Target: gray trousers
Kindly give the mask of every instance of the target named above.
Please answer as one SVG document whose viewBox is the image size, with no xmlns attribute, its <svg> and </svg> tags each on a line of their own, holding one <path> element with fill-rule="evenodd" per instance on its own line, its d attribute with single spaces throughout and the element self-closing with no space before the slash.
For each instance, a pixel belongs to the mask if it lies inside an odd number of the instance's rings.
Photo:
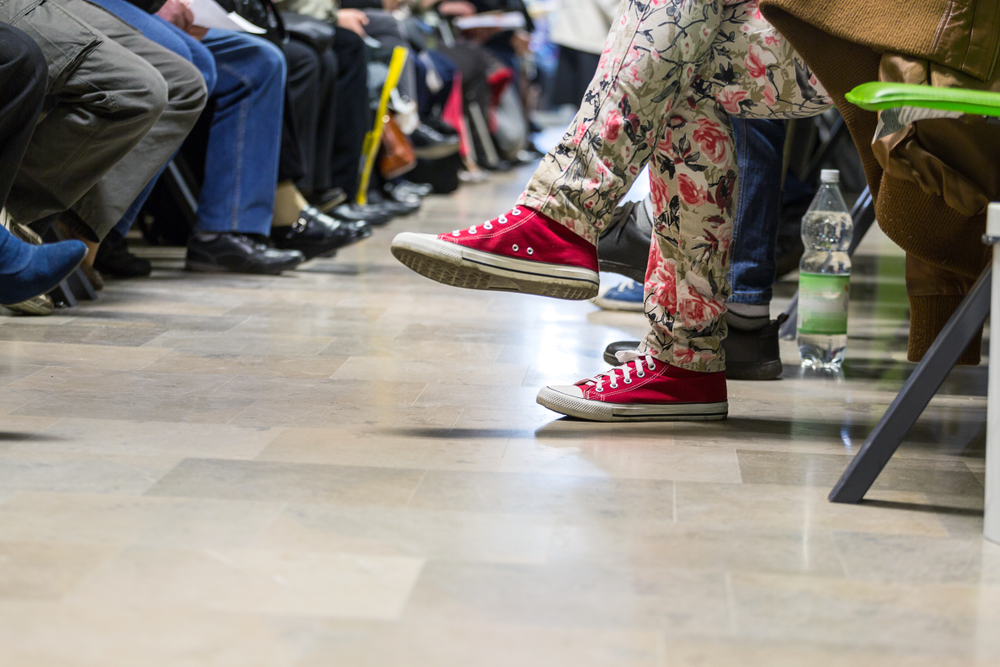
<svg viewBox="0 0 1000 667">
<path fill-rule="evenodd" d="M 204 81 L 196 68 L 183 58 L 143 37 L 139 32 L 105 10 L 84 0 L 0 0 L 0 18 L 27 33 L 42 49 L 48 65 L 48 86 L 43 117 L 36 127 L 7 202 L 8 212 L 18 222 L 31 222 L 71 208 L 99 241 L 109 232 L 156 173 L 172 157 L 197 120 L 207 99 Z"/>
</svg>

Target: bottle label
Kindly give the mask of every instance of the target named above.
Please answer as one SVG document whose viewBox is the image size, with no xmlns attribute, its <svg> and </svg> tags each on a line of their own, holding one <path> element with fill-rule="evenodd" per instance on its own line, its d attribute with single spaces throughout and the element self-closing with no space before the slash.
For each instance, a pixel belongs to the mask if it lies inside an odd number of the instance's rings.
<svg viewBox="0 0 1000 667">
<path fill-rule="evenodd" d="M 822 274 L 801 272 L 800 277 L 798 309 L 798 332 L 804 334 L 829 335 L 845 335 L 847 331 L 850 274 Z"/>
</svg>

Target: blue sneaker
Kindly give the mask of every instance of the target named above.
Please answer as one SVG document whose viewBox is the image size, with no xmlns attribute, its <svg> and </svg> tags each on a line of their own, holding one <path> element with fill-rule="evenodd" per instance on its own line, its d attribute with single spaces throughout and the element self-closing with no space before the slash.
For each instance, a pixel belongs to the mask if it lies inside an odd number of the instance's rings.
<svg viewBox="0 0 1000 667">
<path fill-rule="evenodd" d="M 644 312 L 644 285 L 631 280 L 627 280 L 622 283 L 610 289 L 595 299 L 595 304 L 603 309 L 610 310 Z"/>
</svg>

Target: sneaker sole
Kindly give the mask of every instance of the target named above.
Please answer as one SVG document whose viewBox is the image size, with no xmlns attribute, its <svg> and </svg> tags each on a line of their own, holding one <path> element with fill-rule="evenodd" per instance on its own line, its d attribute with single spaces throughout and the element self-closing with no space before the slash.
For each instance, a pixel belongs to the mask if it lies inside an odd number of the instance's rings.
<svg viewBox="0 0 1000 667">
<path fill-rule="evenodd" d="M 644 302 L 639 302 L 623 301 L 599 297 L 595 299 L 595 305 L 605 310 L 631 312 L 644 312 Z"/>
<path fill-rule="evenodd" d="M 402 233 L 395 237 L 391 249 L 393 256 L 413 271 L 442 284 L 471 289 L 525 293 L 567 300 L 585 300 L 594 298 L 598 294 L 599 278 L 598 273 L 586 269 L 514 259 L 463 247 L 456 244 L 414 233 Z"/>
<path fill-rule="evenodd" d="M 672 404 L 668 405 L 603 403 L 570 396 L 546 387 L 541 390 L 536 399 L 538 404 L 561 414 L 585 420 L 607 422 L 644 421 L 708 421 L 725 420 L 728 415 L 728 401 L 713 403 Z"/>
</svg>

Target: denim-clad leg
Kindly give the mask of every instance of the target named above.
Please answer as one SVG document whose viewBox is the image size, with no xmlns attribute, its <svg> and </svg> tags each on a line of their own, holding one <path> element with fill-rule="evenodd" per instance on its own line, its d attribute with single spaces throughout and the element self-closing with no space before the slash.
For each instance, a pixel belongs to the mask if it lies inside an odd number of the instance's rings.
<svg viewBox="0 0 1000 667">
<path fill-rule="evenodd" d="M 244 34 L 212 29 L 201 42 L 214 55 L 218 77 L 213 96 L 216 105 L 211 127 L 206 155 L 205 176 L 199 200 L 197 232 L 237 232 L 268 235 L 270 231 L 277 181 L 286 70 L 284 57 L 280 49 L 259 38 Z"/>
<path fill-rule="evenodd" d="M 216 81 L 215 61 L 210 52 L 199 42 L 168 22 L 155 15 L 151 15 L 126 0 L 91 0 L 96 4 L 102 7 L 141 32 L 143 36 L 185 58 L 198 68 L 205 80 L 208 96 L 212 95 Z M 113 229 L 123 237 L 127 234 L 166 167 L 166 164 L 140 193 Z"/>
<path fill-rule="evenodd" d="M 775 254 L 780 221 L 780 213 L 783 153 L 786 132 L 785 121 L 732 118 L 739 176 L 738 187 L 738 205 L 734 222 L 729 279 L 732 291 L 726 302 L 732 304 L 769 305 L 772 298 L 772 286 L 776 277 Z"/>
</svg>

